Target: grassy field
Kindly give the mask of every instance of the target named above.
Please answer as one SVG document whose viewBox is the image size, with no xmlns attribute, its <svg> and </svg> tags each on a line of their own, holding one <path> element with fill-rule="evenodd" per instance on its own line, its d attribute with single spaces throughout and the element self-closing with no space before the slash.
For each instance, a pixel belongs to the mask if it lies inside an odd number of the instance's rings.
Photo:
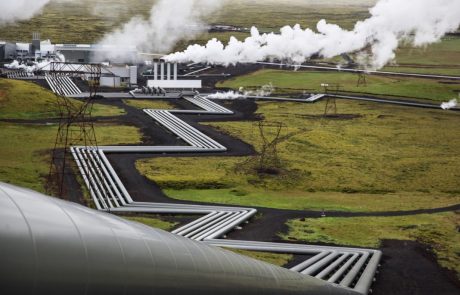
<svg viewBox="0 0 460 295">
<path fill-rule="evenodd" d="M 304 209 L 358 211 L 392 211 L 439 207 L 457 204 L 460 200 L 459 180 L 460 174 L 458 148 L 460 140 L 457 114 L 439 110 L 411 109 L 387 105 L 339 101 L 338 108 L 343 120 L 321 118 L 325 104 L 301 105 L 293 103 L 259 103 L 259 112 L 268 122 L 283 122 L 287 125 L 282 132 L 282 136 L 293 133 L 292 137 L 278 146 L 282 167 L 276 175 L 258 173 L 249 165 L 247 157 L 163 158 L 141 160 L 136 163 L 138 170 L 166 190 L 168 195 L 176 199 L 208 202 L 289 209 Z M 226 122 L 209 124 L 231 135 L 242 139 L 260 150 L 261 144 L 258 128 L 251 122 Z M 274 130 L 269 128 L 265 131 L 269 137 Z"/>
<path fill-rule="evenodd" d="M 414 78 L 386 77 L 373 75 L 367 76 L 367 86 L 363 86 L 357 87 L 358 78 L 357 74 L 332 72 L 307 72 L 303 71 L 297 72 L 291 71 L 269 70 L 261 70 L 248 75 L 231 79 L 218 84 L 217 86 L 222 87 L 238 89 L 241 87 L 259 87 L 271 83 L 278 89 L 276 93 L 290 92 L 295 91 L 300 92 L 304 90 L 308 92 L 325 92 L 320 84 L 326 83 L 333 85 L 340 84 L 340 92 L 357 93 L 366 93 L 375 95 L 408 97 L 440 101 L 449 100 L 457 97 L 460 90 L 460 84 L 443 83 L 433 80 Z"/>
<path fill-rule="evenodd" d="M 169 102 L 162 100 L 147 100 L 127 99 L 123 100 L 123 101 L 126 105 L 140 109 L 172 109 L 173 107 Z"/>
<path fill-rule="evenodd" d="M 447 36 L 442 39 L 442 42 L 436 43 L 426 47 L 416 48 L 404 45 L 397 51 L 397 57 L 396 61 L 399 65 L 404 66 L 421 65 L 430 66 L 436 68 L 440 68 L 444 67 L 449 68 L 455 68 L 458 72 L 460 65 L 460 38 L 455 36 Z"/>
<path fill-rule="evenodd" d="M 45 7 L 42 14 L 37 15 L 29 20 L 19 22 L 2 27 L 0 31 L 0 39 L 4 39 L 14 41 L 30 41 L 33 32 L 40 31 L 43 39 L 51 39 L 55 44 L 64 43 L 90 43 L 95 42 L 101 38 L 105 33 L 110 31 L 126 22 L 134 15 L 141 15 L 146 16 L 150 10 L 145 8 L 150 6 L 156 0 L 138 0 L 134 1 L 122 0 L 100 0 L 96 1 L 84 0 L 78 1 L 53 1 Z"/>
<path fill-rule="evenodd" d="M 44 181 L 49 172 L 50 150 L 54 147 L 54 143 L 57 131 L 57 125 L 25 125 L 5 123 L 0 123 L 0 137 L 3 138 L 0 148 L 0 181 L 6 182 L 44 192 Z M 133 127 L 113 125 L 96 124 L 95 129 L 99 145 L 117 144 L 136 143 L 140 142 L 141 135 L 137 128 Z"/>
<path fill-rule="evenodd" d="M 28 82 L 4 79 L 0 79 L 0 119 L 30 119 L 55 118 L 59 116 L 59 111 L 57 103 L 57 96 L 53 93 L 33 83 Z M 98 104 L 94 104 L 93 112 L 93 116 L 113 116 L 120 115 L 124 113 L 122 109 L 115 107 Z M 77 106 L 82 104 L 76 100 L 72 100 Z"/>
<path fill-rule="evenodd" d="M 460 255 L 460 236 L 458 232 L 460 224 L 460 212 L 449 213 L 426 215 L 427 214 L 399 217 L 381 217 L 339 218 L 330 218 L 295 220 L 288 221 L 289 231 L 287 234 L 281 234 L 283 238 L 290 241 L 296 241 L 330 243 L 335 244 L 368 247 L 379 247 L 382 239 L 412 240 L 423 243 L 431 247 L 440 265 L 455 271 L 460 275 L 460 264 L 458 263 Z"/>
<path fill-rule="evenodd" d="M 168 221 L 162 219 L 161 216 L 155 216 L 151 215 L 153 216 L 144 217 L 140 217 L 134 216 L 124 217 L 125 219 L 136 222 L 155 228 L 161 229 L 167 231 L 169 231 L 177 225 L 177 223 Z"/>
<path fill-rule="evenodd" d="M 0 181 L 11 183 L 44 192 L 44 181 L 49 171 L 50 151 L 54 146 L 55 139 L 57 132 L 58 124 L 18 124 L 6 122 L 0 122 L 0 136 L 3 140 L 0 146 Z M 57 97 L 51 92 L 33 83 L 13 80 L 0 79 L 0 119 L 49 119 L 58 117 L 58 109 L 56 103 Z M 94 125 L 98 144 L 105 145 L 109 144 L 136 143 L 140 142 L 141 135 L 138 129 L 134 127 L 111 125 L 101 123 Z M 93 116 L 115 116 L 125 113 L 120 108 L 98 104 L 94 104 Z M 74 103 L 80 104 L 79 100 Z"/>
<path fill-rule="evenodd" d="M 228 250 L 236 253 L 242 255 L 250 257 L 259 260 L 272 264 L 280 266 L 283 266 L 290 262 L 293 259 L 293 255 L 289 254 L 283 254 L 273 253 L 263 252 L 251 251 L 235 249 L 229 248 L 225 248 Z"/>
<path fill-rule="evenodd" d="M 82 0 L 80 1 L 67 1 L 63 2 L 55 1 L 45 7 L 43 13 L 29 20 L 2 27 L 0 31 L 0 39 L 23 41 L 30 41 L 31 33 L 38 30 L 42 32 L 42 37 L 51 39 L 56 43 L 92 43 L 102 38 L 104 34 L 118 28 L 132 17 L 136 15 L 147 17 L 151 7 L 157 0 L 100 0 L 96 1 Z M 207 17 L 205 21 L 209 23 L 228 24 L 246 27 L 256 25 L 265 31 L 277 30 L 284 25 L 293 25 L 298 23 L 304 26 L 314 27 L 320 19 L 324 18 L 349 28 L 358 20 L 368 18 L 367 6 L 354 5 L 349 3 L 345 5 L 325 5 L 318 1 L 308 1 L 303 4 L 291 4 L 283 3 L 283 5 L 273 1 L 257 1 L 231 0 L 224 9 Z M 204 41 L 211 37 L 222 37 L 219 33 L 210 35 L 206 34 L 196 39 Z M 360 1 L 368 4 L 372 1 Z"/>
</svg>

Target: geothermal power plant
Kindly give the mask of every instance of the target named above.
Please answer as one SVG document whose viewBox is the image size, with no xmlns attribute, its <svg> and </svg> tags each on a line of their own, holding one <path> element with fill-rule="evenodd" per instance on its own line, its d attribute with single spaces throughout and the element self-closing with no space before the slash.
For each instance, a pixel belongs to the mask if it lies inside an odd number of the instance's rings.
<svg viewBox="0 0 460 295">
<path fill-rule="evenodd" d="M 96 210 L 48 197 L 32 191 L 5 184 L 0 185 L 1 252 L 6 257 L 0 267 L 2 282 L 0 289 L 7 294 L 106 294 L 178 294 L 183 292 L 200 294 L 369 294 L 378 275 L 383 252 L 374 249 L 322 246 L 227 239 L 228 235 L 237 230 L 242 230 L 257 215 L 257 209 L 253 208 L 138 201 L 130 193 L 132 187 L 125 185 L 110 159 L 110 155 L 149 154 L 173 155 L 221 154 L 229 151 L 228 147 L 186 122 L 181 116 L 210 116 L 231 117 L 236 113 L 214 99 L 248 99 L 313 104 L 328 97 L 401 105 L 411 107 L 440 108 L 436 105 L 413 102 L 405 102 L 330 93 L 310 93 L 298 98 L 271 97 L 269 92 L 253 93 L 214 93 L 207 86 L 210 80 L 229 77 L 228 68 L 198 63 L 171 63 L 160 57 L 144 63 L 91 63 L 91 56 L 105 48 L 95 45 L 53 45 L 39 40 L 39 34 L 34 34 L 31 44 L 3 42 L 0 48 L 4 64 L 2 72 L 6 78 L 37 82 L 62 97 L 88 101 L 97 97 L 115 99 L 173 99 L 185 103 L 189 108 L 165 110 L 161 109 L 143 109 L 145 120 L 160 127 L 183 143 L 176 145 L 65 146 L 90 195 Z M 195 216 L 194 220 L 175 229 L 170 233 L 122 220 L 114 215 L 127 214 L 159 214 Z M 286 269 L 234 254 L 221 248 L 301 255 L 302 261 Z M 292 67 L 281 63 L 262 62 L 252 64 L 253 67 Z M 66 127 L 77 124 L 80 119 L 63 117 Z M 377 72 L 373 74 L 418 76 L 416 74 Z M 338 69 L 311 65 L 302 65 L 329 71 Z M 96 81 L 98 87 L 97 92 L 91 87 Z M 351 67 L 345 71 L 361 72 Z M 133 55 L 140 54 L 134 51 L 128 52 Z M 459 78 L 442 76 L 454 80 Z"/>
<path fill-rule="evenodd" d="M 236 25 L 206 23 L 205 18 L 216 14 L 226 5 L 224 0 L 179 0 L 173 5 L 168 0 L 159 0 L 142 18 L 135 17 L 93 44 L 57 44 L 32 31 L 30 41 L 0 40 L 0 82 L 5 83 L 0 92 L 0 108 L 14 100 L 8 91 L 13 87 L 44 98 L 42 114 L 53 113 L 47 118 L 27 114 L 28 97 L 10 109 L 21 118 L 0 117 L 0 123 L 45 128 L 56 133 L 56 137 L 44 136 L 32 144 L 41 145 L 33 153 L 33 161 L 49 161 L 49 174 L 34 166 L 43 184 L 42 193 L 14 185 L 17 181 L 0 180 L 0 294 L 75 295 L 110 294 L 291 295 L 367 295 L 391 289 L 391 281 L 411 290 L 407 294 L 419 294 L 434 272 L 423 275 L 424 268 L 405 268 L 404 262 L 438 255 L 444 250 L 457 253 L 455 246 L 445 248 L 422 244 L 423 239 L 413 238 L 427 228 L 428 221 L 388 224 L 401 237 L 402 245 L 397 251 L 380 245 L 397 243 L 393 234 L 378 236 L 376 242 L 363 234 L 337 225 L 339 218 L 388 218 L 458 212 L 460 206 L 454 203 L 457 191 L 443 190 L 439 198 L 445 208 L 433 208 L 426 196 L 436 192 L 417 187 L 407 206 L 405 192 L 384 188 L 387 175 L 398 179 L 398 187 L 407 184 L 412 169 L 424 174 L 432 166 L 417 164 L 421 154 L 415 144 L 403 143 L 416 150 L 397 172 L 377 171 L 383 175 L 371 183 L 333 174 L 346 166 L 347 173 L 367 176 L 376 173 L 367 161 L 394 162 L 399 156 L 399 149 L 389 156 L 385 146 L 370 149 L 384 137 L 366 135 L 378 125 L 389 141 L 396 131 L 381 122 L 401 113 L 381 114 L 370 106 L 386 106 L 414 110 L 396 123 L 398 132 L 414 121 L 416 111 L 426 110 L 423 121 L 436 112 L 458 115 L 457 98 L 442 104 L 430 101 L 414 86 L 400 95 L 380 88 L 402 88 L 407 79 L 451 90 L 460 83 L 455 67 L 449 64 L 446 71 L 431 71 L 433 64 L 419 72 L 405 64 L 409 70 L 394 71 L 385 67 L 392 64 L 400 46 L 426 46 L 445 37 L 459 37 L 458 2 L 447 0 L 433 6 L 434 0 L 409 0 L 403 5 L 397 0 L 377 1 L 366 18 L 347 31 L 322 19 L 314 30 L 295 25 L 282 27 L 278 33 Z M 172 160 L 163 170 L 148 162 L 152 174 L 171 173 L 173 167 L 200 184 L 191 188 L 176 179 L 166 179 L 180 188 L 171 191 L 198 195 L 170 197 L 165 189 L 137 166 L 141 161 L 157 158 Z M 0 26 L 27 20 L 54 2 L 47 0 L 8 4 L 12 11 L 0 16 Z M 327 143 L 334 136 L 359 138 L 344 144 L 354 152 L 346 159 L 338 157 L 333 143 L 326 147 L 314 143 L 310 134 Z M 206 31 L 210 34 L 234 33 L 245 38 L 231 37 L 226 45 L 217 38 L 187 46 L 179 42 L 197 39 Z M 309 220 L 330 221 L 333 229 L 350 239 L 339 240 L 306 224 Z M 255 193 L 215 180 L 224 169 L 227 178 L 242 178 L 246 187 L 261 189 Z M 143 219 L 172 221 L 168 231 L 137 222 Z M 264 166 L 267 162 L 284 165 L 281 153 L 292 153 L 295 162 L 278 169 Z M 301 151 L 311 153 L 311 170 L 299 170 Z M 320 186 L 289 191 L 295 182 L 318 182 Z M 276 184 L 286 181 L 286 195 L 269 187 L 270 181 Z M 212 201 L 201 189 L 222 195 L 222 203 Z M 179 158 L 196 161 L 193 172 L 189 172 Z M 270 255 L 272 263 L 253 258 L 248 253 Z M 216 169 L 205 166 L 208 159 L 222 160 Z M 350 126 L 358 120 L 366 126 L 353 133 Z M 355 75 L 358 83 L 349 87 L 350 81 L 339 75 Z M 240 160 L 233 169 L 226 166 L 227 157 Z M 448 166 L 455 156 L 450 154 L 437 164 Z M 323 76 L 306 75 L 296 80 L 291 74 L 308 72 Z M 364 153 L 381 149 L 376 161 Z M 317 173 L 312 161 L 321 162 L 324 174 Z M 341 102 L 348 102 L 346 113 L 337 112 Z M 451 131 L 436 132 L 430 129 L 432 137 L 444 136 Z M 292 231 L 291 222 L 303 223 L 298 232 Z M 201 180 L 195 174 L 210 173 L 209 180 Z M 385 197 L 395 202 L 392 207 L 382 205 Z M 443 295 L 448 293 L 440 283 L 434 287 Z M 369 83 L 382 83 L 386 87 L 366 88 Z M 299 135 L 286 149 L 278 147 Z M 276 88 L 277 79 L 285 83 L 280 92 Z M 274 196 L 284 199 L 273 205 L 269 202 Z M 270 111 L 276 112 L 277 122 L 270 121 Z M 274 257 L 291 257 L 279 264 Z M 208 123 L 224 122 L 229 129 Z M 298 193 L 307 204 L 297 204 Z M 334 186 L 328 177 L 340 178 Z M 382 171 L 392 165 L 379 163 Z M 251 164 L 253 175 L 243 169 Z M 436 120 L 444 122 L 442 115 L 436 113 Z M 343 198 L 331 205 L 333 197 Z M 453 261 L 439 255 L 444 263 Z M 425 278 L 414 283 L 412 277 Z M 454 168 L 445 169 L 454 176 Z M 449 268 L 449 277 L 456 272 Z"/>
<path fill-rule="evenodd" d="M 98 82 L 100 97 L 122 99 L 173 99 L 183 101 L 194 107 L 187 109 L 143 109 L 145 118 L 186 144 L 172 145 L 68 146 L 70 156 L 88 190 L 97 211 L 6 184 L 1 185 L 1 250 L 8 258 L 1 266 L 3 281 L 1 289 L 9 294 L 22 294 L 34 292 L 38 294 L 99 294 L 103 293 L 156 294 L 177 294 L 184 291 L 193 294 L 368 294 L 378 270 L 382 254 L 379 250 L 226 239 L 227 235 L 251 221 L 257 213 L 257 209 L 251 208 L 136 201 L 130 194 L 131 187 L 125 185 L 109 159 L 110 155 L 149 154 L 212 154 L 227 153 L 228 147 L 184 121 L 180 116 L 234 116 L 233 111 L 208 98 L 209 94 L 201 94 L 208 80 L 229 76 L 225 68 L 193 63 L 186 64 L 170 63 L 160 58 L 147 63 L 103 63 L 96 66 L 87 59 L 102 48 L 93 45 L 56 45 L 39 41 L 38 34 L 34 34 L 32 44 L 3 43 L 4 66 L 3 75 L 8 78 L 35 82 L 48 88 L 59 96 L 87 101 L 96 97 L 90 85 Z M 190 215 L 196 218 L 169 233 L 121 220 L 113 215 L 125 213 Z M 286 269 L 235 254 L 219 248 L 227 248 L 278 253 L 290 253 L 304 257 L 298 264 Z M 297 103 L 313 103 L 323 98 L 324 94 L 315 94 L 298 100 Z M 78 117 L 70 125 L 68 118 L 62 118 L 67 126 L 78 123 Z M 257 99 L 274 99 L 262 96 Z"/>
</svg>

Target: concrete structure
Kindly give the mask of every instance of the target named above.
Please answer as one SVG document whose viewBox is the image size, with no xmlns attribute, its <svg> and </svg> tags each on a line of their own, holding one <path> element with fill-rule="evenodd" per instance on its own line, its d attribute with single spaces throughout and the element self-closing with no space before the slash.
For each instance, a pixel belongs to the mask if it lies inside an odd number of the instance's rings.
<svg viewBox="0 0 460 295">
<path fill-rule="evenodd" d="M 178 80 L 178 66 L 175 62 L 174 64 L 161 62 L 154 62 L 152 71 L 153 75 L 153 80 L 148 80 L 147 85 L 149 87 L 161 88 L 166 89 L 202 89 L 202 80 Z"/>
<path fill-rule="evenodd" d="M 138 66 L 120 65 L 111 65 L 109 66 L 104 66 L 102 69 L 102 76 L 100 82 L 101 86 L 114 87 L 128 86 L 131 87 L 138 85 Z"/>
<path fill-rule="evenodd" d="M 202 81 L 200 80 L 149 80 L 147 84 L 148 87 L 160 87 L 166 89 L 201 89 L 202 87 Z"/>
<path fill-rule="evenodd" d="M 62 54 L 67 62 L 80 63 L 100 62 L 107 61 L 107 56 L 111 56 L 107 53 L 114 51 L 114 47 L 107 45 L 83 44 L 52 44 L 50 40 L 41 41 L 39 33 L 33 33 L 32 39 L 31 43 L 26 43 L 0 42 L 0 62 L 18 59 L 23 60 L 38 60 L 44 58 L 54 57 Z M 136 61 L 138 57 L 138 50 L 133 46 L 126 46 L 119 48 L 117 46 L 118 55 L 123 57 L 129 60 Z M 119 62 L 116 60 L 109 60 L 112 62 Z"/>
<path fill-rule="evenodd" d="M 308 295 L 359 294 L 349 289 L 338 286 L 318 279 L 262 262 L 160 230 L 124 220 L 114 216 L 7 184 L 0 183 L 0 251 L 2 259 L 0 265 L 0 293 L 11 295 L 33 294 L 54 295 L 146 294 L 167 295 L 171 294 L 230 295 Z"/>
<path fill-rule="evenodd" d="M 95 62 L 100 62 L 107 61 L 108 52 L 111 52 L 113 48 L 112 46 L 106 46 L 91 44 L 56 44 L 56 51 L 64 55 L 66 59 L 66 61 L 70 62 L 87 63 L 97 61 Z M 120 55 L 125 57 L 129 60 L 136 61 L 138 56 L 138 52 L 136 48 L 131 46 L 127 46 L 122 48 L 116 48 Z M 111 60 L 111 62 L 117 62 L 117 60 Z"/>
<path fill-rule="evenodd" d="M 133 87 L 137 86 L 137 66 L 121 65 L 107 65 L 101 67 L 101 74 L 100 85 L 107 87 Z M 63 72 L 62 75 L 66 75 L 67 71 L 71 76 L 74 71 L 82 66 L 86 66 L 84 64 L 62 63 L 62 67 L 59 69 Z M 45 73 L 45 77 L 53 92 L 57 93 L 56 89 L 58 89 L 56 82 L 49 79 L 48 73 L 51 69 L 51 65 L 47 64 L 39 69 Z M 81 91 L 77 92 L 67 92 L 60 95 L 73 96 L 78 95 L 82 93 Z M 78 76 L 87 80 L 88 76 L 84 74 Z M 68 79 L 70 81 L 64 81 L 68 84 L 73 82 Z M 70 88 L 77 88 L 75 85 Z"/>
</svg>

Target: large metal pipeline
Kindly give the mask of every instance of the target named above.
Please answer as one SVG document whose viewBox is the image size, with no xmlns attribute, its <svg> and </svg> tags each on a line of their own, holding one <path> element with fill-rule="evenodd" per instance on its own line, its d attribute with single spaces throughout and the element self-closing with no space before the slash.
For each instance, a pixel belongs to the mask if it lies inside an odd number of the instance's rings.
<svg viewBox="0 0 460 295">
<path fill-rule="evenodd" d="M 140 295 L 147 294 L 221 294 L 226 295 L 243 294 L 252 295 L 313 294 L 317 295 L 348 294 L 359 294 L 354 291 L 307 276 L 249 258 L 234 253 L 139 224 L 127 221 L 112 215 L 100 212 L 72 203 L 53 198 L 28 190 L 5 184 L 0 182 L 0 294 L 16 295 L 21 294 L 53 295 L 130 294 Z"/>
</svg>

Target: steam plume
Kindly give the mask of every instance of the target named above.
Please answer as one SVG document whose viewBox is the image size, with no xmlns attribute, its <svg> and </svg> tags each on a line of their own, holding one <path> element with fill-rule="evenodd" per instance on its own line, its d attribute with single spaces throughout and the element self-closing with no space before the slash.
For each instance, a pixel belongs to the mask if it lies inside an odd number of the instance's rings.
<svg viewBox="0 0 460 295">
<path fill-rule="evenodd" d="M 212 94 L 208 95 L 207 98 L 212 99 L 229 100 L 233 100 L 242 98 L 246 98 L 244 95 L 238 92 L 233 91 L 229 91 L 227 92 L 219 92 Z"/>
<path fill-rule="evenodd" d="M 168 52 L 181 40 L 189 40 L 204 31 L 206 27 L 202 20 L 203 17 L 214 12 L 224 4 L 225 0 L 159 0 L 151 9 L 149 18 L 147 19 L 137 16 L 133 18 L 121 28 L 105 36 L 100 42 L 101 45 L 112 45 L 116 48 L 122 48 L 128 45 L 133 46 L 142 52 L 153 52 L 157 53 Z M 111 59 L 122 60 L 127 58 L 122 52 L 113 50 L 107 57 Z"/>
<path fill-rule="evenodd" d="M 448 102 L 445 102 L 441 104 L 441 108 L 445 110 L 449 110 L 456 107 L 458 104 L 458 103 L 457 99 L 453 99 Z"/>
<path fill-rule="evenodd" d="M 21 20 L 25 20 L 30 18 L 41 11 L 41 9 L 51 0 L 2 0 L 0 3 L 0 25 L 17 21 Z"/>
<path fill-rule="evenodd" d="M 335 57 L 344 53 L 360 52 L 360 63 L 369 67 L 377 69 L 382 67 L 395 58 L 395 51 L 401 43 L 407 42 L 414 46 L 421 46 L 439 41 L 446 33 L 456 31 L 460 25 L 460 0 L 380 0 L 370 11 L 371 17 L 363 21 L 359 21 L 351 31 L 345 30 L 334 24 L 329 24 L 323 19 L 317 25 L 317 32 L 307 29 L 303 29 L 298 25 L 292 27 L 288 26 L 281 28 L 280 33 L 260 34 L 257 28 L 253 27 L 251 31 L 251 36 L 242 41 L 232 37 L 226 46 L 216 39 L 210 40 L 205 46 L 191 45 L 185 51 L 169 55 L 166 59 L 172 62 L 200 62 L 227 65 L 248 62 L 255 62 L 270 59 L 275 59 L 298 63 L 305 62 L 315 54 L 327 58 Z"/>
<path fill-rule="evenodd" d="M 232 100 L 237 99 L 245 99 L 249 97 L 265 97 L 269 96 L 276 90 L 272 83 L 269 83 L 255 90 L 249 90 L 247 91 L 242 87 L 241 86 L 238 92 L 233 91 L 223 92 L 219 92 L 212 94 L 208 95 L 207 98 L 212 99 Z"/>
</svg>

